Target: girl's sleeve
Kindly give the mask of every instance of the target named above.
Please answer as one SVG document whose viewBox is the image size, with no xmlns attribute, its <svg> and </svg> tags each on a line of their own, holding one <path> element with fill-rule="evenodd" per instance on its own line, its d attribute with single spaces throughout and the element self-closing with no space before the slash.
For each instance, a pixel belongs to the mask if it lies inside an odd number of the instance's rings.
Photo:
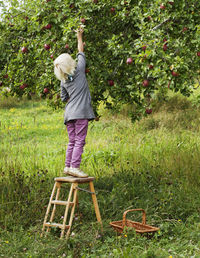
<svg viewBox="0 0 200 258">
<path fill-rule="evenodd" d="M 86 58 L 84 53 L 83 52 L 79 52 L 77 55 L 77 59 L 78 59 L 77 65 L 79 69 L 80 70 L 85 73 L 86 63 Z"/>
<path fill-rule="evenodd" d="M 69 95 L 67 91 L 63 85 L 62 81 L 61 83 L 61 97 L 60 95 L 61 99 L 62 102 L 67 102 L 69 99 Z"/>
</svg>

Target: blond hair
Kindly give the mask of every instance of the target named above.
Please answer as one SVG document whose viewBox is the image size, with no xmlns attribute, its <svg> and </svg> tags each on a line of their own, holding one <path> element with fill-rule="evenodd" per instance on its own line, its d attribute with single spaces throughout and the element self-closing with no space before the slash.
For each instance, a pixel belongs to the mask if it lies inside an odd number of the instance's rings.
<svg viewBox="0 0 200 258">
<path fill-rule="evenodd" d="M 65 81 L 68 75 L 74 75 L 75 70 L 76 66 L 76 62 L 69 54 L 65 53 L 63 53 L 54 60 L 54 72 L 57 78 L 61 81 Z"/>
</svg>

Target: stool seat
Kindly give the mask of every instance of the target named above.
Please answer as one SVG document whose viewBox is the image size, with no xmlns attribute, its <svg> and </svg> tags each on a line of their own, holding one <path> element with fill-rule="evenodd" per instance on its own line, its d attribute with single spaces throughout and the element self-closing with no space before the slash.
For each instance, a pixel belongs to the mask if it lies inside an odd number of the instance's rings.
<svg viewBox="0 0 200 258">
<path fill-rule="evenodd" d="M 68 183 L 66 182 L 71 183 L 85 183 L 89 182 L 94 181 L 95 178 L 93 177 L 79 178 L 81 177 L 66 176 L 68 177 L 57 177 L 53 179 L 57 182 L 63 182 L 63 183 L 65 182 Z"/>
</svg>

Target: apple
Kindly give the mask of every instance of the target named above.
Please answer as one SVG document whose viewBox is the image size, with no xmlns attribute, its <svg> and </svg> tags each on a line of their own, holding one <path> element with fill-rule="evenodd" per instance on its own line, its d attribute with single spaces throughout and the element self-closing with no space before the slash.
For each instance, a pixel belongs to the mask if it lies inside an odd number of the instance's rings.
<svg viewBox="0 0 200 258">
<path fill-rule="evenodd" d="M 152 113 L 152 109 L 150 108 L 146 108 L 145 112 L 147 113 L 145 114 L 151 114 Z"/>
<path fill-rule="evenodd" d="M 177 72 L 173 71 L 172 72 L 172 76 L 176 77 L 180 76 L 179 75 Z"/>
<path fill-rule="evenodd" d="M 49 44 L 45 44 L 44 47 L 47 51 L 48 50 L 51 48 Z"/>
<path fill-rule="evenodd" d="M 163 50 L 166 51 L 168 47 L 167 48 L 167 44 L 164 44 L 163 46 Z"/>
<path fill-rule="evenodd" d="M 146 87 L 148 87 L 149 83 L 149 82 L 146 78 L 143 82 L 143 86 Z"/>
<path fill-rule="evenodd" d="M 145 51 L 147 47 L 145 44 L 143 47 L 142 45 L 142 49 Z"/>
<path fill-rule="evenodd" d="M 133 59 L 130 57 L 128 58 L 127 59 L 126 63 L 128 64 L 132 64 L 133 63 Z"/>
<path fill-rule="evenodd" d="M 82 24 L 85 24 L 86 21 L 85 18 L 81 18 L 81 20 L 80 20 Z"/>
<path fill-rule="evenodd" d="M 150 64 L 149 67 L 149 69 L 153 69 L 154 67 L 155 66 Z"/>
<path fill-rule="evenodd" d="M 182 30 L 182 32 L 184 32 L 188 30 L 187 26 L 186 28 L 185 26 Z"/>
<path fill-rule="evenodd" d="M 108 85 L 110 86 L 114 86 L 114 81 L 112 80 L 108 80 Z"/>
<path fill-rule="evenodd" d="M 54 57 L 52 53 L 50 56 L 53 60 Z"/>
<path fill-rule="evenodd" d="M 66 49 L 69 49 L 69 45 L 67 43 L 65 46 Z"/>
<path fill-rule="evenodd" d="M 198 57 L 200 57 L 200 51 L 198 51 L 197 54 Z"/>
<path fill-rule="evenodd" d="M 22 47 L 21 50 L 22 53 L 27 53 L 28 51 L 27 47 Z"/>
<path fill-rule="evenodd" d="M 3 84 L 2 80 L 1 82 L 0 80 L 0 86 L 4 85 Z"/>
<path fill-rule="evenodd" d="M 22 90 L 24 89 L 29 85 L 25 83 L 21 85 L 20 88 Z"/>
<path fill-rule="evenodd" d="M 167 7 L 162 4 L 160 6 L 161 11 L 162 10 L 163 10 Z"/>
<path fill-rule="evenodd" d="M 115 12 L 115 8 L 113 6 L 110 10 L 111 13 L 114 13 Z"/>
<path fill-rule="evenodd" d="M 49 90 L 48 88 L 44 88 L 43 93 L 46 94 L 50 91 Z"/>
<path fill-rule="evenodd" d="M 6 79 L 7 77 L 8 79 L 8 74 L 6 74 L 2 77 Z"/>
<path fill-rule="evenodd" d="M 87 67 L 85 70 L 85 73 L 89 73 L 90 71 Z"/>
<path fill-rule="evenodd" d="M 51 29 L 52 25 L 50 24 L 47 25 L 43 28 L 47 29 Z"/>
</svg>

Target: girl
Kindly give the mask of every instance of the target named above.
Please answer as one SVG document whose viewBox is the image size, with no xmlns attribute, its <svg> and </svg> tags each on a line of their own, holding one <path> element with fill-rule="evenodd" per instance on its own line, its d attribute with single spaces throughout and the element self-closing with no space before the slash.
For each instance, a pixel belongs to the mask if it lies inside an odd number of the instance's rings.
<svg viewBox="0 0 200 258">
<path fill-rule="evenodd" d="M 69 141 L 66 153 L 66 157 L 65 164 L 64 173 L 77 177 L 87 177 L 89 176 L 80 170 L 81 156 L 83 152 L 83 148 L 85 144 L 85 140 L 87 133 L 88 125 L 88 121 L 94 119 L 95 117 L 91 104 L 91 98 L 89 90 L 88 84 L 85 73 L 86 61 L 85 54 L 83 53 L 84 49 L 82 37 L 83 32 L 83 28 L 79 28 L 77 32 L 78 47 L 77 62 L 68 54 L 64 53 L 57 57 L 54 62 L 54 72 L 56 76 L 61 82 L 61 99 L 63 102 L 67 102 L 65 109 L 64 118 L 64 123 L 67 128 Z"/>
</svg>

